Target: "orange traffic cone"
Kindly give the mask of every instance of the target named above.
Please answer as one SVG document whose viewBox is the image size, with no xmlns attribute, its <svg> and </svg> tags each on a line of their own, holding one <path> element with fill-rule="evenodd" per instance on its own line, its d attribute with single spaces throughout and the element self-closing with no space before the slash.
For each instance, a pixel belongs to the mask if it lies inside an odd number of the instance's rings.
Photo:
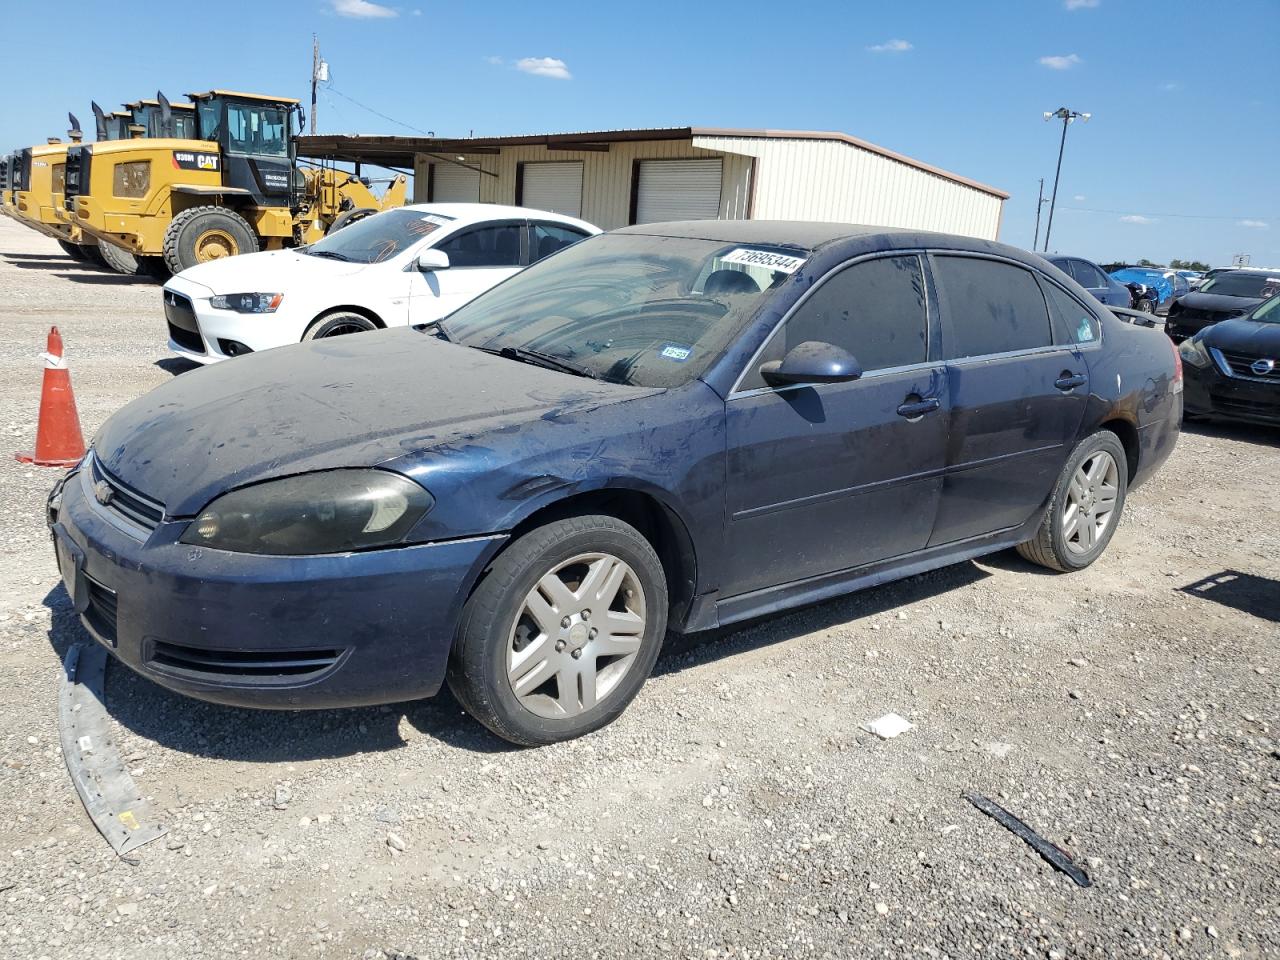
<svg viewBox="0 0 1280 960">
<path fill-rule="evenodd" d="M 18 461 L 42 466 L 67 467 L 75 465 L 84 455 L 85 447 L 60 334 L 55 325 L 48 335 L 46 352 L 42 355 L 45 365 L 35 450 L 15 453 Z"/>
</svg>

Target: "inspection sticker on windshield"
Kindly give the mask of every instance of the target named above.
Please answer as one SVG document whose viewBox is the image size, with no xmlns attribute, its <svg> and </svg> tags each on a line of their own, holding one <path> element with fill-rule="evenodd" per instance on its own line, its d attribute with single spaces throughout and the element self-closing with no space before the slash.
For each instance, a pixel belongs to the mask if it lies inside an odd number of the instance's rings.
<svg viewBox="0 0 1280 960">
<path fill-rule="evenodd" d="M 756 266 L 782 273 L 792 274 L 804 263 L 806 258 L 788 255 L 765 250 L 745 248 L 738 248 L 719 258 L 722 262 L 740 264 L 748 266 Z"/>
<path fill-rule="evenodd" d="M 660 351 L 660 355 L 664 358 L 678 362 L 684 362 L 691 356 L 692 348 L 688 346 L 671 343 L 665 343 Z"/>
<path fill-rule="evenodd" d="M 455 218 L 439 214 L 430 213 L 419 218 L 423 221 L 432 223 L 438 226 L 445 226 L 452 222 Z"/>
</svg>

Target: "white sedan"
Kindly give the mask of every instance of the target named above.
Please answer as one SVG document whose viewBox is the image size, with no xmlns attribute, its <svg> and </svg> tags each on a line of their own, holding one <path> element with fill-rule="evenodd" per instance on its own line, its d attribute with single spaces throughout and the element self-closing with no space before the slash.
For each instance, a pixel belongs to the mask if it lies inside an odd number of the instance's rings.
<svg viewBox="0 0 1280 960">
<path fill-rule="evenodd" d="M 237 256 L 201 264 L 172 277 L 163 289 L 171 352 L 198 363 L 206 364 L 289 343 L 388 327 L 429 323 L 448 314 L 526 266 L 601 230 L 583 221 L 545 211 L 478 203 L 411 204 L 354 222 L 309 246 Z"/>
</svg>

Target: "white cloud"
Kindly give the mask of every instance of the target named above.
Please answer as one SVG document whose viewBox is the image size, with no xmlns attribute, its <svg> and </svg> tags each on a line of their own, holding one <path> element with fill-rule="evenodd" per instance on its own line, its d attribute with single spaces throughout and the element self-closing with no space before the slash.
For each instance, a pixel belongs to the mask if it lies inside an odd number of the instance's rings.
<svg viewBox="0 0 1280 960">
<path fill-rule="evenodd" d="M 422 10 L 416 8 L 412 10 L 412 16 L 418 17 L 422 15 Z"/>
<path fill-rule="evenodd" d="M 502 65 L 504 62 L 503 58 L 498 56 L 487 56 L 483 58 L 485 62 L 491 65 Z"/>
<path fill-rule="evenodd" d="M 1083 62 L 1081 57 L 1074 53 L 1066 55 L 1055 55 L 1043 56 L 1038 59 L 1038 63 L 1051 69 L 1058 70 L 1067 70 Z"/>
<path fill-rule="evenodd" d="M 1254 219 L 1244 219 L 1239 221 L 1237 225 L 1241 227 L 1257 229 L 1269 229 L 1269 224 L 1265 221 Z"/>
<path fill-rule="evenodd" d="M 1075 11 L 1081 9 L 1088 9 L 1097 8 L 1100 4 L 1101 0 L 1064 0 L 1064 6 L 1069 11 Z"/>
<path fill-rule="evenodd" d="M 1150 218 L 1142 215 L 1127 215 L 1119 217 L 1121 222 L 1143 225 L 1151 224 L 1157 222 L 1154 218 Z"/>
<path fill-rule="evenodd" d="M 329 0 L 334 12 L 343 17 L 363 19 L 393 18 L 399 16 L 398 11 L 386 6 L 366 0 Z"/>
<path fill-rule="evenodd" d="M 1161 89 L 1166 92 L 1174 92 L 1181 89 L 1181 84 L 1175 81 L 1170 81 L 1162 84 Z"/>
<path fill-rule="evenodd" d="M 537 76 L 566 80 L 572 78 L 567 65 L 563 60 L 547 57 L 538 58 L 528 57 L 516 61 L 515 65 L 518 70 Z"/>
<path fill-rule="evenodd" d="M 1084 195 L 1075 195 L 1072 199 L 1076 202 L 1083 202 L 1088 198 Z"/>
<path fill-rule="evenodd" d="M 867 48 L 870 52 L 879 53 L 899 53 L 909 51 L 913 49 L 913 45 L 908 41 L 901 39 L 893 39 L 883 43 L 869 46 Z"/>
</svg>

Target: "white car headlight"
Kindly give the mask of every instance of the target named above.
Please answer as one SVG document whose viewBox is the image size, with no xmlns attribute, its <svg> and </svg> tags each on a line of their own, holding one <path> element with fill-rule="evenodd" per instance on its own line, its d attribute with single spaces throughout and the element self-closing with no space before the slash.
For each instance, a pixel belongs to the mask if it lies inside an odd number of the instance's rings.
<svg viewBox="0 0 1280 960">
<path fill-rule="evenodd" d="M 214 296 L 210 298 L 210 306 L 216 309 L 231 310 L 240 313 L 272 313 L 277 310 L 283 299 L 283 293 L 271 293 L 253 292 L 251 293 L 236 293 Z"/>
</svg>

